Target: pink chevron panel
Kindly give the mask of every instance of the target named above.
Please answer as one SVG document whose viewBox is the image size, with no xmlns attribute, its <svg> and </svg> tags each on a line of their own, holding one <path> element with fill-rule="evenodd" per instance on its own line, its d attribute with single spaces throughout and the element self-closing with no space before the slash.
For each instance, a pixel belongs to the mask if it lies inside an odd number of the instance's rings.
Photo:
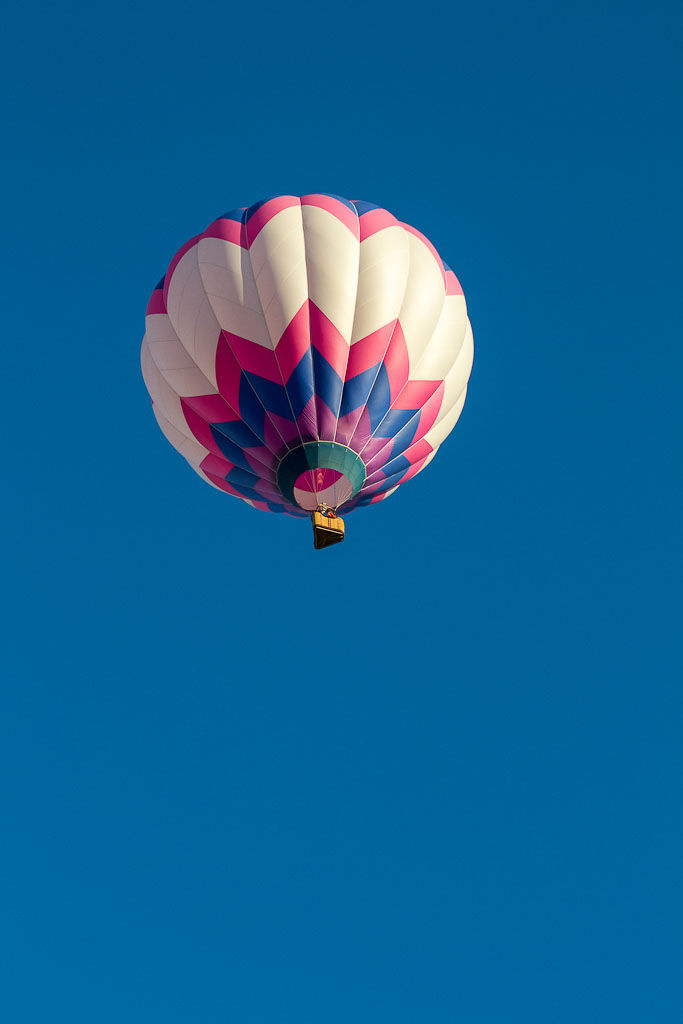
<svg viewBox="0 0 683 1024">
<path fill-rule="evenodd" d="M 285 385 L 294 370 L 310 347 L 309 318 L 308 300 L 307 299 L 292 319 L 279 340 L 276 347 L 277 361 L 281 371 Z"/>
<path fill-rule="evenodd" d="M 216 375 L 218 390 L 232 408 L 239 409 L 239 394 L 241 369 L 231 350 L 224 332 L 221 332 L 216 349 Z"/>
<path fill-rule="evenodd" d="M 409 357 L 404 335 L 400 323 L 396 322 L 396 326 L 384 357 L 384 362 L 389 381 L 392 403 L 398 398 L 408 379 L 409 371 Z"/>
<path fill-rule="evenodd" d="M 247 245 L 246 229 L 243 223 L 227 218 L 219 218 L 210 225 L 201 237 L 204 238 L 219 238 L 237 245 L 246 249 Z"/>
<path fill-rule="evenodd" d="M 166 305 L 164 299 L 164 294 L 163 289 L 155 289 L 152 294 L 149 301 L 146 312 L 146 315 L 163 314 L 167 312 Z"/>
<path fill-rule="evenodd" d="M 257 375 L 274 383 L 282 383 L 280 369 L 275 352 L 271 349 L 248 340 L 227 331 L 222 331 L 223 336 L 242 370 Z"/>
<path fill-rule="evenodd" d="M 463 289 L 455 273 L 451 270 L 447 270 L 445 273 L 446 287 L 446 295 L 463 295 Z"/>
<path fill-rule="evenodd" d="M 382 229 L 400 224 L 400 223 L 394 216 L 384 209 L 377 208 L 369 211 L 361 215 L 359 219 L 360 235 L 361 242 Z"/>
<path fill-rule="evenodd" d="M 216 443 L 208 422 L 203 417 L 190 407 L 186 399 L 182 398 L 180 400 L 184 416 L 188 426 L 199 443 L 209 451 L 218 457 L 222 457 L 220 450 Z"/>
<path fill-rule="evenodd" d="M 393 332 L 398 323 L 396 319 L 354 343 L 351 347 L 346 375 L 346 379 L 353 377 L 380 363 L 389 344 Z"/>
<path fill-rule="evenodd" d="M 165 276 L 163 290 L 163 301 L 166 308 L 168 300 L 168 291 L 173 274 L 178 264 L 184 255 L 192 249 L 197 243 L 202 236 L 198 235 L 191 239 L 180 248 L 171 261 L 167 272 Z"/>
</svg>

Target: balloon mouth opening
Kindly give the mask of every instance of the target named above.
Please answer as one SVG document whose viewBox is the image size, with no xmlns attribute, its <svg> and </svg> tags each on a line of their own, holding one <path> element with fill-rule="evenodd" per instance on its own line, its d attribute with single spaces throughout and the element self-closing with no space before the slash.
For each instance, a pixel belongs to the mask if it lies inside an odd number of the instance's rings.
<svg viewBox="0 0 683 1024">
<path fill-rule="evenodd" d="M 286 453 L 277 468 L 277 484 L 284 498 L 293 504 L 307 511 L 313 511 L 323 504 L 336 509 L 353 498 L 361 489 L 366 477 L 365 465 L 358 454 L 345 446 L 337 443 L 320 441 L 306 443 Z"/>
</svg>

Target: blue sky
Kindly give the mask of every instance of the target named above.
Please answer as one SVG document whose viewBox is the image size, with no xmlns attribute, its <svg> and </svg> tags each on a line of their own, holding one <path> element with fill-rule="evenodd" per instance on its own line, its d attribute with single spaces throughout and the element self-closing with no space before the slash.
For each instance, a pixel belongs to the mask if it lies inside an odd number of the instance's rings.
<svg viewBox="0 0 683 1024">
<path fill-rule="evenodd" d="M 4 182 L 4 681 L 0 710 L 1 918 L 0 1001 L 11 1024 L 415 1022 L 671 1021 L 679 1013 L 682 992 L 680 540 L 681 12 L 674 3 L 355 5 L 234 5 L 199 3 L 11 4 L 3 23 Z M 462 280 L 474 329 L 475 363 L 465 412 L 433 464 L 384 504 L 349 516 L 347 543 L 316 554 L 307 523 L 261 514 L 204 486 L 160 435 L 137 366 L 146 299 L 177 247 L 225 210 L 280 192 L 324 191 L 377 202 L 426 233 Z M 435 528 L 435 507 L 447 508 L 448 529 Z"/>
</svg>

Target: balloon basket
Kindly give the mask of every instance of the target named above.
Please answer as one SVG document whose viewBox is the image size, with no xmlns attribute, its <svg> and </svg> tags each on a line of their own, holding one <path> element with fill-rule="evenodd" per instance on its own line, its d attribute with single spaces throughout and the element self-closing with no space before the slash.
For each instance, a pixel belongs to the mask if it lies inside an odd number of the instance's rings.
<svg viewBox="0 0 683 1024">
<path fill-rule="evenodd" d="M 317 510 L 313 512 L 312 517 L 314 540 L 314 547 L 316 550 L 327 547 L 340 542 L 344 540 L 345 532 L 344 520 L 341 517 Z"/>
</svg>

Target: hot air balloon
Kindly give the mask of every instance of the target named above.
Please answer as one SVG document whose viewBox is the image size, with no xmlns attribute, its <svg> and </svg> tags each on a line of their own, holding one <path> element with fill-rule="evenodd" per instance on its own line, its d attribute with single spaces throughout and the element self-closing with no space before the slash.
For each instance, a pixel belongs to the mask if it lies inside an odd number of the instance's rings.
<svg viewBox="0 0 683 1024">
<path fill-rule="evenodd" d="M 161 431 L 205 481 L 261 510 L 313 518 L 315 547 L 324 547 L 344 538 L 344 523 L 339 513 L 380 502 L 427 466 L 458 419 L 464 403 L 473 356 L 472 334 L 461 285 L 432 245 L 421 233 L 374 204 L 321 194 L 276 196 L 221 216 L 179 249 L 149 300 L 141 358 L 143 375 Z"/>
</svg>

